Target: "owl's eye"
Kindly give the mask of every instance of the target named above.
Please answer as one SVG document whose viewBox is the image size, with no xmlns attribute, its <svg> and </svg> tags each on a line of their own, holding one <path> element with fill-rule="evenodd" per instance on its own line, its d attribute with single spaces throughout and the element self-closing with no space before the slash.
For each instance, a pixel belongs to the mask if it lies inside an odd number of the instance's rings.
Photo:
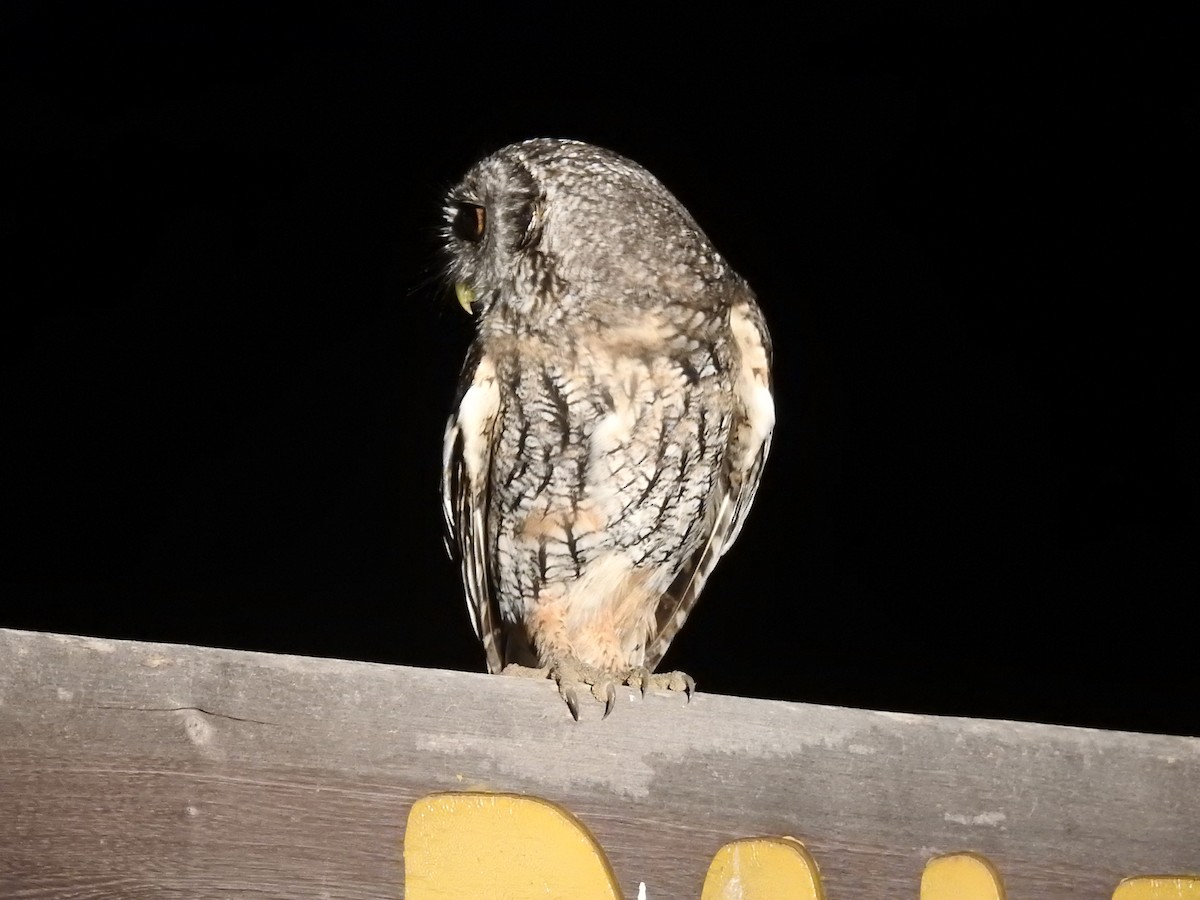
<svg viewBox="0 0 1200 900">
<path fill-rule="evenodd" d="M 457 210 L 452 223 L 452 229 L 455 235 L 461 239 L 474 243 L 480 241 L 484 236 L 486 225 L 486 212 L 485 207 L 464 201 L 460 201 L 457 205 Z"/>
</svg>

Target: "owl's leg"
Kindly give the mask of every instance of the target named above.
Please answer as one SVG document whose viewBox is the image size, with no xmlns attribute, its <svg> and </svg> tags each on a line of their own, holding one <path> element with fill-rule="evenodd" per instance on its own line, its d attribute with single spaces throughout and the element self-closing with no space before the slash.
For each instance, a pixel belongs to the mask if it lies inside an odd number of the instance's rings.
<svg viewBox="0 0 1200 900">
<path fill-rule="evenodd" d="M 574 719 L 579 720 L 579 703 L 577 685 L 586 685 L 595 699 L 605 704 L 604 719 L 610 714 L 616 702 L 616 684 L 611 674 L 599 668 L 585 664 L 573 656 L 558 656 L 545 666 L 538 668 L 509 663 L 500 674 L 518 677 L 541 679 L 548 678 L 554 680 Z"/>
<path fill-rule="evenodd" d="M 621 683 L 639 689 L 644 697 L 649 687 L 674 692 L 684 692 L 689 703 L 697 685 L 692 677 L 681 671 L 676 671 L 651 674 L 645 666 L 637 666 L 624 673 L 621 677 Z"/>
</svg>

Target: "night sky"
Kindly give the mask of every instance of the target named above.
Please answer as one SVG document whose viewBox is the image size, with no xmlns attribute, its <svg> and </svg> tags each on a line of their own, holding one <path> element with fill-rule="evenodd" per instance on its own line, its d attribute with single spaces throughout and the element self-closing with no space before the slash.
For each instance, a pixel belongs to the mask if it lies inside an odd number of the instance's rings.
<svg viewBox="0 0 1200 900">
<path fill-rule="evenodd" d="M 437 242 L 443 192 L 481 155 L 527 136 L 575 136 L 640 161 L 675 193 L 758 295 L 774 336 L 778 424 L 758 503 L 666 660 L 712 692 L 877 708 L 1200 734 L 1195 611 L 1200 594 L 1200 418 L 1194 325 L 1200 198 L 1200 91 L 1192 22 L 1117 17 L 1054 21 L 998 5 L 818 1 L 775 19 L 706 18 L 691 4 L 633 17 L 496 5 L 484 19 L 455 4 L 440 11 L 248 11 L 248 5 L 5 3 L 0 15 L 0 237 L 0 411 L 4 457 L 0 526 L 0 625 L 481 671 L 456 572 L 443 550 L 438 489 L 442 431 L 473 325 L 442 281 Z"/>
</svg>

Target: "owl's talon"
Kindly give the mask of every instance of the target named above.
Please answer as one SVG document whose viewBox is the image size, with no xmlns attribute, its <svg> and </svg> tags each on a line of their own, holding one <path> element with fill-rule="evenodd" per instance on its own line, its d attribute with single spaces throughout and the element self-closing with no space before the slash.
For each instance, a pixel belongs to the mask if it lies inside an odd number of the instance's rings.
<svg viewBox="0 0 1200 900">
<path fill-rule="evenodd" d="M 606 718 L 611 712 L 615 705 L 617 697 L 616 688 L 612 680 L 607 678 L 592 685 L 592 693 L 595 698 L 605 704 L 605 709 L 601 719 Z"/>
<path fill-rule="evenodd" d="M 558 684 L 560 696 L 564 699 L 573 718 L 577 723 L 580 719 L 580 712 L 577 692 L 573 683 L 567 681 L 559 680 Z"/>
<path fill-rule="evenodd" d="M 566 703 L 575 721 L 580 721 L 580 711 L 578 685 L 586 685 L 595 699 L 604 704 L 603 718 L 607 717 L 615 706 L 617 698 L 617 689 L 612 676 L 606 670 L 585 664 L 576 659 L 564 657 L 556 659 L 540 670 L 544 677 L 549 677 L 556 683 L 560 695 Z M 538 670 L 525 670 L 531 673 Z M 508 666 L 503 672 L 508 672 Z"/>
</svg>

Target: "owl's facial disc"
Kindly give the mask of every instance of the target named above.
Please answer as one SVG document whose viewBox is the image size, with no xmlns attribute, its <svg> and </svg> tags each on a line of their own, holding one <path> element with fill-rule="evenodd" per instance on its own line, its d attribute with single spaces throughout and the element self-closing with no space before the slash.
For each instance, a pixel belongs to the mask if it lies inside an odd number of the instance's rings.
<svg viewBox="0 0 1200 900">
<path fill-rule="evenodd" d="M 449 194 L 444 205 L 446 250 L 450 258 L 448 272 L 455 286 L 455 295 L 460 306 L 470 314 L 478 313 L 484 317 L 498 298 L 525 296 L 514 284 L 519 277 L 526 277 L 541 231 L 541 197 L 535 177 L 524 165 L 496 156 L 477 164 Z"/>
</svg>

